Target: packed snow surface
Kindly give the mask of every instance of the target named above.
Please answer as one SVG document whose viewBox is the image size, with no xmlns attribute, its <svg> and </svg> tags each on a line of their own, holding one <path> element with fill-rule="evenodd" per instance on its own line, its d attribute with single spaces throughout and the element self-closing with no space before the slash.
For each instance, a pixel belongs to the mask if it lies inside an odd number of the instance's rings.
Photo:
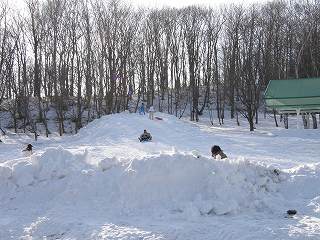
<svg viewBox="0 0 320 240">
<path fill-rule="evenodd" d="M 32 143 L 36 147 L 31 157 L 24 157 L 21 152 L 22 147 L 30 140 L 23 136 L 13 135 L 7 136 L 1 145 L 0 164 L 0 239 L 148 239 L 297 239 L 320 239 L 320 197 L 319 130 L 292 130 L 276 129 L 266 120 L 264 129 L 249 134 L 246 129 L 228 124 L 224 127 L 212 127 L 204 122 L 195 124 L 164 114 L 156 114 L 164 120 L 150 120 L 143 116 L 126 113 L 122 113 L 103 117 L 91 123 L 74 136 L 45 139 Z M 230 158 L 224 160 L 213 160 L 210 155 L 210 147 L 214 144 L 219 144 Z M 153 142 L 140 143 L 137 138 L 146 128 L 153 136 Z M 294 209 L 298 212 L 296 216 L 288 218 L 285 213 L 289 209 Z"/>
</svg>

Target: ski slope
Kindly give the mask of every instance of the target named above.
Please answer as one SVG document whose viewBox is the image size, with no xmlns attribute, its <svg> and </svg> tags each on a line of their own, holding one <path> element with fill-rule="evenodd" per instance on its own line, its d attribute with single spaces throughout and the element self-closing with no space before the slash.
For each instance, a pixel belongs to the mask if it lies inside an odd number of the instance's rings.
<svg viewBox="0 0 320 240">
<path fill-rule="evenodd" d="M 223 127 L 209 126 L 204 119 L 201 123 L 192 123 L 164 114 L 158 114 L 163 120 L 150 120 L 146 117 L 135 114 L 123 113 L 103 117 L 94 121 L 84 128 L 75 136 L 43 138 L 33 143 L 35 151 L 31 157 L 24 157 L 20 151 L 31 140 L 26 136 L 10 134 L 3 139 L 4 143 L 0 145 L 0 239 L 131 239 L 182 239 L 320 239 L 320 197 L 319 130 L 286 130 L 279 128 L 275 129 L 267 118 L 254 133 L 248 132 L 246 127 L 237 127 L 230 121 Z M 220 145 L 230 158 L 226 160 L 213 160 L 210 156 L 210 149 L 213 144 Z M 140 143 L 137 138 L 146 129 L 153 135 L 153 142 Z M 299 212 L 294 218 L 286 218 L 285 212 L 289 209 L 295 209 Z"/>
</svg>

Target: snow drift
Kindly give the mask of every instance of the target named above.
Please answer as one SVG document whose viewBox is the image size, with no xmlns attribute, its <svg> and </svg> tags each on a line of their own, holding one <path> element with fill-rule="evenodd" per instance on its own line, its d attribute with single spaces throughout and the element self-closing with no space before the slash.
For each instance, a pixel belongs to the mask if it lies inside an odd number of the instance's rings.
<svg viewBox="0 0 320 240">
<path fill-rule="evenodd" d="M 186 212 L 194 214 L 220 214 L 236 213 L 246 208 L 259 209 L 265 205 L 264 201 L 265 195 L 271 194 L 276 191 L 276 184 L 281 180 L 279 175 L 275 174 L 272 169 L 261 166 L 254 165 L 248 162 L 242 161 L 215 161 L 204 157 L 196 158 L 192 155 L 177 153 L 170 155 L 161 155 L 140 160 L 133 160 L 127 168 L 124 176 L 120 179 L 121 185 L 121 197 L 127 208 L 134 209 L 145 208 L 143 207 L 151 208 L 155 205 L 164 207 L 172 211 L 181 212 Z"/>
<path fill-rule="evenodd" d="M 23 157 L 20 151 L 28 140 L 18 137 L 1 145 L 0 182 L 0 239 L 173 239 L 248 239 L 319 239 L 320 201 L 318 187 L 320 183 L 320 170 L 318 145 L 319 133 L 312 130 L 301 134 L 273 130 L 271 135 L 257 131 L 253 134 L 237 128 L 220 128 L 182 121 L 172 116 L 161 114 L 162 121 L 151 121 L 145 116 L 124 113 L 106 116 L 94 121 L 74 136 L 60 138 L 40 139 L 34 143 L 35 151 L 31 157 Z M 230 160 L 214 160 L 209 156 L 211 144 L 218 144 L 227 152 Z M 138 143 L 137 138 L 145 128 L 154 135 L 154 141 L 146 144 Z M 285 214 L 288 209 L 296 209 L 299 213 L 292 219 L 285 218 Z M 268 127 L 265 132 L 270 133 Z"/>
<path fill-rule="evenodd" d="M 266 206 L 265 198 L 269 195 L 274 194 L 277 190 L 277 185 L 285 175 L 265 166 L 254 164 L 244 160 L 235 160 L 217 161 L 189 153 L 173 152 L 169 154 L 165 154 L 122 162 L 114 158 L 106 158 L 95 165 L 89 164 L 90 153 L 74 154 L 61 147 L 48 149 L 42 154 L 38 156 L 33 156 L 28 160 L 22 160 L 15 163 L 10 167 L 4 165 L 0 167 L 1 184 L 10 182 L 17 188 L 35 188 L 44 182 L 58 182 L 63 180 L 61 186 L 50 189 L 49 183 L 47 191 L 54 192 L 57 198 L 67 202 L 71 191 L 77 202 L 91 202 L 104 205 L 111 209 L 128 214 L 137 211 L 141 212 L 166 211 L 173 213 L 184 213 L 196 215 L 213 214 L 221 215 L 240 212 L 244 209 L 252 209 L 259 210 Z M 5 192 L 0 192 L 3 198 Z M 42 199 L 46 202 L 51 199 Z"/>
</svg>

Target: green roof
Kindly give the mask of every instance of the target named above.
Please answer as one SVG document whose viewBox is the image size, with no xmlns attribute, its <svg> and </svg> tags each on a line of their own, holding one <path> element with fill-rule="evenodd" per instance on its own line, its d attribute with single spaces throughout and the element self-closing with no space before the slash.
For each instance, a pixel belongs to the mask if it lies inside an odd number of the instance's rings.
<svg viewBox="0 0 320 240">
<path fill-rule="evenodd" d="M 265 97 L 266 103 L 268 108 L 276 110 L 282 112 L 292 112 L 298 109 L 306 112 L 311 111 L 315 112 L 316 111 L 320 112 L 320 78 L 310 78 L 306 79 L 299 79 L 277 80 L 270 80 L 265 93 Z"/>
</svg>

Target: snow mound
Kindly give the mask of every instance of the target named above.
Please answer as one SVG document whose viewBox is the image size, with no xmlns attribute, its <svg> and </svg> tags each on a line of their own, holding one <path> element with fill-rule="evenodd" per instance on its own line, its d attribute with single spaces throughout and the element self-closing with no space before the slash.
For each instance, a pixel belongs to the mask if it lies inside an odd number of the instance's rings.
<svg viewBox="0 0 320 240">
<path fill-rule="evenodd" d="M 48 148 L 43 154 L 39 155 L 32 155 L 32 157 L 19 159 L 0 165 L 0 185 L 6 185 L 10 183 L 18 187 L 24 187 L 36 184 L 38 182 L 48 180 L 61 179 L 73 172 L 77 172 L 82 169 L 86 165 L 85 160 L 86 162 L 87 152 L 79 155 L 73 154 L 69 151 L 62 148 L 61 146 L 57 148 Z M 0 196 L 2 193 L 0 191 Z M 8 165 L 12 165 L 11 167 Z"/>
<path fill-rule="evenodd" d="M 12 179 L 14 183 L 18 186 L 22 186 L 21 187 L 33 184 L 34 180 L 35 171 L 35 167 L 31 162 L 27 161 L 19 161 L 13 165 L 12 174 Z"/>
<path fill-rule="evenodd" d="M 189 132 L 196 130 L 191 128 L 182 121 L 173 116 L 158 113 L 156 114 L 163 118 L 163 121 L 152 121 L 145 117 L 129 113 L 124 112 L 120 113 L 107 115 L 95 120 L 79 130 L 78 134 L 72 137 L 72 141 L 88 143 L 91 145 L 96 143 L 100 144 L 111 143 L 125 143 L 124 147 L 127 147 L 127 140 L 138 142 L 137 138 L 142 134 L 144 129 L 148 130 L 155 139 L 165 144 L 168 140 L 168 136 L 174 137 L 174 131 L 178 131 L 177 126 L 188 129 Z"/>
<path fill-rule="evenodd" d="M 124 209 L 154 208 L 154 206 L 164 207 L 174 212 L 185 212 L 197 215 L 200 214 L 215 214 L 220 215 L 239 212 L 243 209 L 262 209 L 266 204 L 265 200 L 267 196 L 277 191 L 277 185 L 281 180 L 281 176 L 274 172 L 274 169 L 252 164 L 243 160 L 233 161 L 229 160 L 225 161 L 216 161 L 207 158 L 186 154 L 176 153 L 171 155 L 165 154 L 140 160 L 133 160 L 126 169 L 124 174 L 119 181 L 121 184 L 120 198 L 124 204 Z"/>
<path fill-rule="evenodd" d="M 116 166 L 121 163 L 115 158 L 106 158 L 102 160 L 98 163 L 98 166 L 102 169 L 100 170 L 105 171 L 111 169 L 111 168 Z"/>
<path fill-rule="evenodd" d="M 37 171 L 35 177 L 40 180 L 56 179 L 60 179 L 65 177 L 72 172 L 76 171 L 81 170 L 85 163 L 86 155 L 87 157 L 87 151 L 82 155 L 73 154 L 69 151 L 64 149 L 60 146 L 57 148 L 48 148 L 40 157 L 36 156 L 32 159 L 35 166 L 37 166 Z"/>
<path fill-rule="evenodd" d="M 88 201 L 105 206 L 115 211 L 127 214 L 137 211 L 159 212 L 163 211 L 196 215 L 214 214 L 221 215 L 238 213 L 245 209 L 263 210 L 267 204 L 265 200 L 277 191 L 277 185 L 281 180 L 283 173 L 276 172 L 271 168 L 241 160 L 235 160 L 217 161 L 192 153 L 180 153 L 175 151 L 171 154 L 162 154 L 141 159 L 135 159 L 128 162 L 121 162 L 114 158 L 105 158 L 95 166 L 87 164 L 88 152 L 81 154 L 74 154 L 61 147 L 56 148 L 48 148 L 41 156 L 32 156 L 30 161 L 23 160 L 14 164 L 12 168 L 0 167 L 1 178 L 7 177 L 18 187 L 35 187 L 43 181 L 47 182 L 47 190 L 58 197 L 63 201 L 68 201 L 71 193 L 79 204 L 88 205 Z M 60 180 L 65 178 L 65 184 L 61 184 L 60 188 L 54 187 L 50 188 L 51 182 Z"/>
</svg>

